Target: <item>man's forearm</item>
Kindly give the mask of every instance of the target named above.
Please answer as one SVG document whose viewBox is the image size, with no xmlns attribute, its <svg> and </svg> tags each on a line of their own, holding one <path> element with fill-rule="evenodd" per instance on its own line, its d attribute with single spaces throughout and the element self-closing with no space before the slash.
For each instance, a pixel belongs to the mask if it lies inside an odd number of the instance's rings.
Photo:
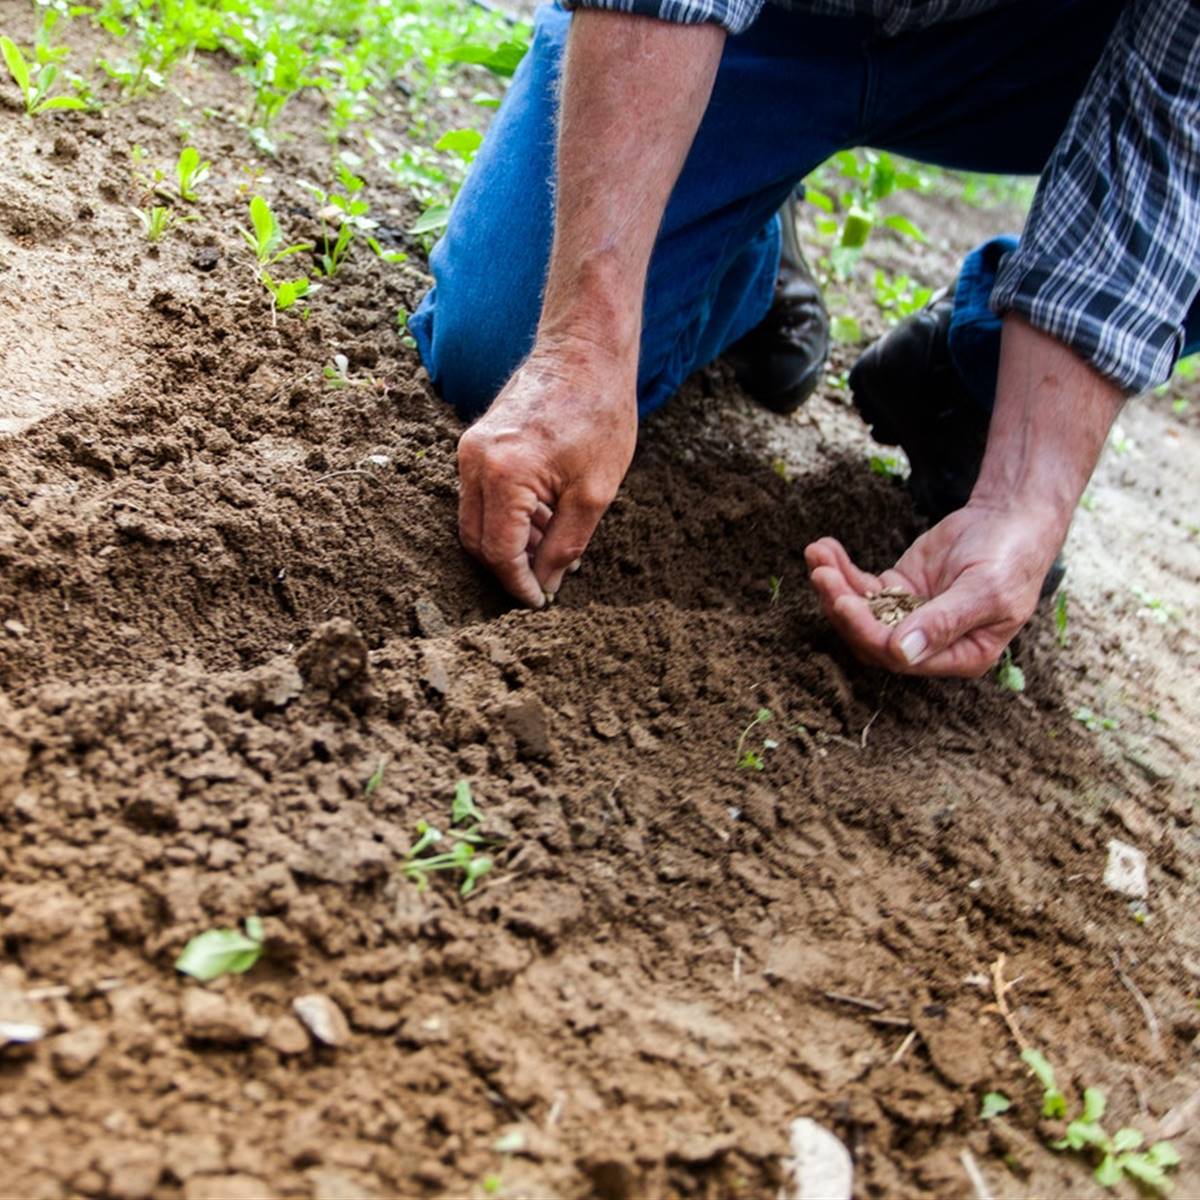
<svg viewBox="0 0 1200 1200">
<path fill-rule="evenodd" d="M 996 400 L 984 459 L 971 503 L 1026 510 L 1042 527 L 1056 530 L 1062 542 L 1077 504 L 1096 465 L 1111 426 L 1125 399 L 1119 387 L 1092 369 L 1070 349 L 1011 314 L 1005 319 Z"/>
<path fill-rule="evenodd" d="M 666 204 L 708 103 L 726 34 L 716 25 L 683 26 L 635 15 L 582 9 L 573 18 L 563 78 L 558 143 L 555 233 L 538 336 L 539 344 L 581 343 L 618 356 L 636 355 L 647 267 Z"/>
</svg>

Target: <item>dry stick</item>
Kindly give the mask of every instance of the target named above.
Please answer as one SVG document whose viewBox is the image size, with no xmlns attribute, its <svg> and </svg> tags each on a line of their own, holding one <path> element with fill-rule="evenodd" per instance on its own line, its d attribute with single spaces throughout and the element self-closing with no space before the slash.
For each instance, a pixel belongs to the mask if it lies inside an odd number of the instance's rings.
<svg viewBox="0 0 1200 1200">
<path fill-rule="evenodd" d="M 882 708 L 878 708 L 872 715 L 862 729 L 860 742 L 861 748 L 865 750 L 867 743 L 868 734 L 876 719 L 882 711 Z"/>
<path fill-rule="evenodd" d="M 360 476 L 368 479 L 377 485 L 380 482 L 374 475 L 367 471 L 356 468 L 350 468 L 331 472 L 319 477 L 313 481 L 314 484 L 324 482 L 335 478 L 347 476 Z"/>
<path fill-rule="evenodd" d="M 917 1032 L 914 1028 L 910 1030 L 898 1048 L 889 1061 L 889 1065 L 893 1065 L 898 1064 L 917 1038 Z"/>
<path fill-rule="evenodd" d="M 865 1009 L 874 1012 L 883 1012 L 885 1005 L 869 999 L 853 995 L 832 991 L 824 991 L 825 998 L 831 1001 Z"/>
<path fill-rule="evenodd" d="M 995 1011 L 1003 1019 L 1016 1043 L 1023 1053 L 1030 1048 L 1030 1044 L 1021 1032 L 1007 1002 L 1007 993 L 1015 986 L 1015 982 L 1007 982 L 1004 978 L 1005 955 L 1001 954 L 993 965 L 992 970 L 993 989 L 996 1003 L 985 1007 L 984 1011 Z"/>
<path fill-rule="evenodd" d="M 992 1196 L 989 1190 L 985 1179 L 974 1157 L 968 1149 L 963 1149 L 960 1154 L 960 1161 L 974 1190 L 977 1200 L 992 1200 Z"/>
<path fill-rule="evenodd" d="M 1134 998 L 1140 1007 L 1148 1028 L 1154 1057 L 1162 1058 L 1162 1047 L 1159 1022 L 1153 1009 L 1146 997 L 1129 977 L 1121 968 L 1119 952 L 1113 952 L 1111 959 L 1118 979 Z"/>
</svg>

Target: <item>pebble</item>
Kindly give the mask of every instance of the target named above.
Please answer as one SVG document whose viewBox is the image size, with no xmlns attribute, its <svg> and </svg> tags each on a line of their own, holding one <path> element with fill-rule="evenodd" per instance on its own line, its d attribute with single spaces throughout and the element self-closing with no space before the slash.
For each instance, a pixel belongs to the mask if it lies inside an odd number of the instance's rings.
<svg viewBox="0 0 1200 1200">
<path fill-rule="evenodd" d="M 11 1044 L 27 1044 L 41 1039 L 45 1035 L 46 1025 L 41 1010 L 20 991 L 0 984 L 0 1046 Z"/>
<path fill-rule="evenodd" d="M 284 1015 L 272 1021 L 265 1038 L 267 1045 L 282 1055 L 291 1056 L 302 1054 L 309 1046 L 309 1038 L 303 1025 L 295 1017 Z"/>
<path fill-rule="evenodd" d="M 198 988 L 188 989 L 184 996 L 181 1015 L 184 1032 L 190 1038 L 228 1045 L 237 1045 L 248 1041 L 261 1040 L 269 1029 L 269 1022 L 257 1012 L 249 1002 L 232 999 Z"/>
<path fill-rule="evenodd" d="M 780 1195 L 783 1200 L 851 1200 L 854 1168 L 849 1153 L 838 1137 L 810 1118 L 800 1118 L 792 1122 L 789 1131 L 791 1158 L 784 1161 L 785 1183 Z"/>
<path fill-rule="evenodd" d="M 420 635 L 426 638 L 436 638 L 445 636 L 451 632 L 450 624 L 438 606 L 430 599 L 422 597 L 414 601 L 413 612 L 415 624 Z"/>
<path fill-rule="evenodd" d="M 343 1012 L 333 1000 L 323 994 L 313 993 L 296 998 L 293 1002 L 293 1009 L 299 1018 L 317 1040 L 327 1045 L 337 1047 L 349 1041 L 351 1034 L 348 1022 Z"/>
<path fill-rule="evenodd" d="M 55 1038 L 50 1044 L 52 1060 L 60 1075 L 71 1078 L 81 1075 L 92 1065 L 103 1049 L 106 1043 L 105 1033 L 97 1025 L 83 1025 L 78 1028 Z"/>
<path fill-rule="evenodd" d="M 1141 850 L 1118 839 L 1111 839 L 1108 844 L 1108 859 L 1103 879 L 1106 888 L 1136 899 L 1146 899 L 1149 893 L 1146 856 Z"/>
</svg>

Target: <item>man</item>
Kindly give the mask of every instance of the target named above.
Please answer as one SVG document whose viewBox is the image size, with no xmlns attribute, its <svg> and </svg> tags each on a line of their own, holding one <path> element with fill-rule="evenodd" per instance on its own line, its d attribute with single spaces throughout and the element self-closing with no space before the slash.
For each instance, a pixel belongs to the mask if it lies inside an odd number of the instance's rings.
<svg viewBox="0 0 1200 1200">
<path fill-rule="evenodd" d="M 542 8 L 531 45 L 432 258 L 436 285 L 411 323 L 424 360 L 442 394 L 467 418 L 487 410 L 460 440 L 460 539 L 520 601 L 539 608 L 580 558 L 632 460 L 639 416 L 663 403 L 689 373 L 759 329 L 779 327 L 779 208 L 799 180 L 837 148 L 866 144 L 956 168 L 1042 175 L 1021 245 L 1008 254 L 986 247 L 969 261 L 954 297 L 906 332 L 905 347 L 878 346 L 856 372 L 860 404 L 873 422 L 922 449 L 921 371 L 957 406 L 993 407 L 977 480 L 974 445 L 958 447 L 965 503 L 938 522 L 878 579 L 860 569 L 833 537 L 809 545 L 805 557 L 826 614 L 860 659 L 907 674 L 979 676 L 1031 614 L 1124 397 L 1165 379 L 1199 318 L 1190 313 L 1200 282 L 1200 4 L 1187 0 L 799 0 L 788 9 L 756 0 L 574 0 L 575 14 Z M 874 621 L 864 593 L 892 584 L 929 599 L 895 628 Z M 954 462 L 921 467 L 953 479 Z M 952 412 L 947 429 L 972 425 Z"/>
</svg>

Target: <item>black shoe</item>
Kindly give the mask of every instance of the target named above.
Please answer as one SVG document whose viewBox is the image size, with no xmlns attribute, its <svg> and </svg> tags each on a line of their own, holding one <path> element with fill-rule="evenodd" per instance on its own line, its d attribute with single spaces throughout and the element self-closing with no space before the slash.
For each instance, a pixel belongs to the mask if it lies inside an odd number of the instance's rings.
<svg viewBox="0 0 1200 1200">
<path fill-rule="evenodd" d="M 829 352 L 829 318 L 819 288 L 801 252 L 795 233 L 794 200 L 789 199 L 781 213 L 784 232 L 781 264 L 773 303 L 764 320 L 725 352 L 724 357 L 733 366 L 738 383 L 756 402 L 779 414 L 791 414 L 805 402 L 819 383 Z"/>
<path fill-rule="evenodd" d="M 876 442 L 902 446 L 911 464 L 908 488 L 916 510 L 934 524 L 965 505 L 979 476 L 991 416 L 970 395 L 951 359 L 947 343 L 955 293 L 953 286 L 936 294 L 922 310 L 910 316 L 866 349 L 850 372 L 849 381 L 857 408 L 870 426 Z M 1048 571 L 1040 593 L 1043 599 L 1055 594 L 1066 572 L 1061 553 Z"/>
</svg>

